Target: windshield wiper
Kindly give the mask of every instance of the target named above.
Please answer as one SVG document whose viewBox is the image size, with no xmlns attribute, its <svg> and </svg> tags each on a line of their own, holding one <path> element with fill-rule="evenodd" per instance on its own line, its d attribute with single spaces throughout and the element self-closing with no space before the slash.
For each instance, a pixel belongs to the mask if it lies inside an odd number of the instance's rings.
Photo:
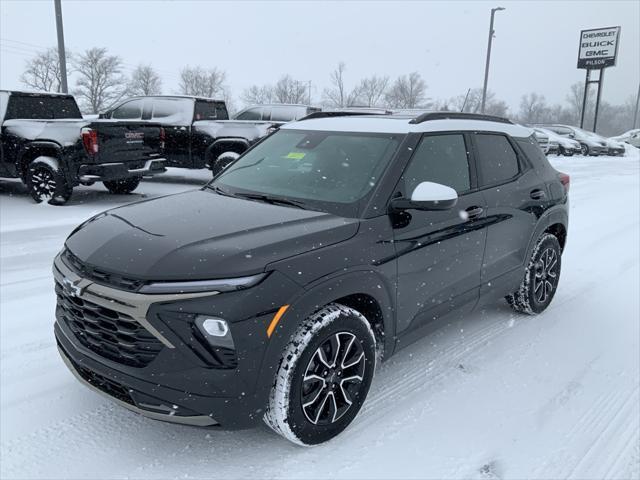
<svg viewBox="0 0 640 480">
<path fill-rule="evenodd" d="M 237 193 L 236 196 L 252 200 L 256 200 L 266 202 L 266 203 L 283 205 L 292 206 L 303 209 L 307 209 L 305 208 L 304 203 L 297 201 L 279 197 L 272 196 L 264 194 L 242 193 Z"/>
<path fill-rule="evenodd" d="M 236 195 L 223 189 L 216 185 L 207 184 L 206 187 L 207 188 L 212 190 L 218 194 L 225 196 L 236 197 Z"/>
</svg>

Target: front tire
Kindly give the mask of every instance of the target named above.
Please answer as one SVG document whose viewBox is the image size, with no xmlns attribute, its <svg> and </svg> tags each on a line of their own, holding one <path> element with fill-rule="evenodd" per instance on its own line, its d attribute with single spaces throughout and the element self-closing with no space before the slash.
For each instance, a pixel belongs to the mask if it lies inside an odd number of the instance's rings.
<svg viewBox="0 0 640 480">
<path fill-rule="evenodd" d="M 558 286 L 561 268 L 561 248 L 557 237 L 547 232 L 539 239 L 534 248 L 528 265 L 525 271 L 525 276 L 518 290 L 505 298 L 515 311 L 532 315 L 541 313 L 548 307 L 554 296 Z"/>
<path fill-rule="evenodd" d="M 589 156 L 590 152 L 589 148 L 587 145 L 583 144 L 581 144 L 581 154 L 584 156 Z"/>
<path fill-rule="evenodd" d="M 108 181 L 103 182 L 104 186 L 113 194 L 128 194 L 133 192 L 139 185 L 141 178 L 139 177 L 130 177 L 130 178 Z"/>
<path fill-rule="evenodd" d="M 376 365 L 376 340 L 368 320 L 356 310 L 339 304 L 330 304 L 306 319 L 293 335 L 283 354 L 275 379 L 264 420 L 278 434 L 299 445 L 310 446 L 326 442 L 341 433 L 354 419 L 364 402 L 370 387 Z"/>
<path fill-rule="evenodd" d="M 30 163 L 25 176 L 25 183 L 33 199 L 38 203 L 45 201 L 51 205 L 63 205 L 71 198 L 73 188 L 69 183 L 56 158 L 42 156 L 36 158 Z"/>
<path fill-rule="evenodd" d="M 224 170 L 240 156 L 240 154 L 233 152 L 224 152 L 215 159 L 210 165 L 213 177 L 215 177 Z"/>
</svg>

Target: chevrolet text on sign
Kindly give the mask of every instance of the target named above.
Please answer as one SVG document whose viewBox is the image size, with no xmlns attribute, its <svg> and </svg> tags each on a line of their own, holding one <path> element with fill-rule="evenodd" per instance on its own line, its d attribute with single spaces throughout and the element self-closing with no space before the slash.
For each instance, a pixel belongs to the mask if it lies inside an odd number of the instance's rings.
<svg viewBox="0 0 640 480">
<path fill-rule="evenodd" d="M 620 26 L 586 30 L 581 31 L 580 38 L 578 62 L 577 68 L 598 69 L 615 65 L 620 35 Z"/>
</svg>

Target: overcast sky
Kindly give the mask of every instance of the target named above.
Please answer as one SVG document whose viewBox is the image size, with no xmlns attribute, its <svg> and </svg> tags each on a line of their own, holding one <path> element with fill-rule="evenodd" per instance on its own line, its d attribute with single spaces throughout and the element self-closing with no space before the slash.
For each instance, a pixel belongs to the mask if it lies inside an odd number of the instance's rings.
<svg viewBox="0 0 640 480">
<path fill-rule="evenodd" d="M 637 93 L 640 76 L 640 1 L 561 1 L 384 2 L 257 2 L 84 0 L 62 0 L 66 47 L 74 53 L 94 46 L 107 47 L 110 52 L 121 56 L 128 72 L 140 62 L 152 64 L 163 77 L 165 93 L 177 93 L 179 70 L 186 64 L 220 68 L 226 71 L 231 92 L 237 99 L 243 89 L 253 84 L 273 83 L 285 72 L 302 81 L 312 80 L 314 100 L 319 101 L 323 87 L 327 86 L 331 69 L 340 61 L 345 61 L 347 86 L 352 87 L 361 78 L 375 73 L 392 76 L 419 71 L 428 83 L 428 97 L 442 99 L 465 93 L 467 88 L 482 86 L 490 8 L 503 5 L 507 10 L 497 13 L 489 86 L 516 111 L 522 94 L 534 91 L 544 94 L 549 102 L 563 102 L 572 82 L 584 81 L 584 71 L 575 68 L 580 30 L 595 27 L 622 26 L 618 66 L 607 69 L 602 99 L 612 103 L 621 103 Z M 43 47 L 57 45 L 53 0 L 0 0 L 0 88 L 10 89 L 21 88 L 19 77 L 27 60 Z"/>
</svg>

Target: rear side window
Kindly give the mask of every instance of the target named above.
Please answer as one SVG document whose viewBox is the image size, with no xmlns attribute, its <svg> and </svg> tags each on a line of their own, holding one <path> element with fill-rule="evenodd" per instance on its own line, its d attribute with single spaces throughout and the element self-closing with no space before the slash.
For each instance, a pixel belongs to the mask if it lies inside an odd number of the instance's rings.
<svg viewBox="0 0 640 480">
<path fill-rule="evenodd" d="M 480 174 L 481 185 L 490 185 L 503 182 L 516 176 L 519 172 L 519 167 L 517 155 L 506 136 L 494 134 L 474 134 L 475 138 Z"/>
<path fill-rule="evenodd" d="M 261 119 L 261 115 L 262 109 L 259 107 L 255 107 L 257 108 L 252 108 L 248 109 L 243 112 L 242 112 L 235 118 L 238 120 L 247 120 L 254 121 L 259 120 Z"/>
<path fill-rule="evenodd" d="M 295 107 L 278 107 L 274 106 L 272 110 L 271 117 L 271 121 L 279 121 L 288 122 L 296 119 L 298 113 L 301 113 L 300 117 L 304 116 L 304 111 L 301 112 L 301 110 Z"/>
<path fill-rule="evenodd" d="M 152 98 L 152 111 L 151 116 L 152 120 L 156 121 L 163 124 L 183 125 L 190 125 L 193 114 L 193 101 L 189 99 L 163 98 Z"/>
<path fill-rule="evenodd" d="M 133 120 L 142 118 L 143 100 L 132 100 L 121 105 L 114 110 L 112 116 L 113 119 L 128 119 Z"/>
<path fill-rule="evenodd" d="M 515 140 L 522 149 L 529 160 L 535 165 L 539 165 L 546 162 L 546 158 L 534 136 L 527 138 L 519 138 Z"/>
<path fill-rule="evenodd" d="M 8 102 L 5 120 L 14 119 L 81 119 L 82 116 L 74 99 L 70 97 L 55 96 L 10 95 Z"/>
<path fill-rule="evenodd" d="M 194 120 L 228 120 L 228 115 L 226 106 L 223 102 L 201 101 L 196 101 L 194 115 Z"/>
<path fill-rule="evenodd" d="M 453 188 L 459 193 L 464 192 L 470 189 L 470 178 L 468 154 L 463 134 L 449 134 L 445 135 L 428 135 L 423 138 L 403 176 L 406 197 L 410 195 L 419 183 L 427 181 L 442 184 Z"/>
</svg>

